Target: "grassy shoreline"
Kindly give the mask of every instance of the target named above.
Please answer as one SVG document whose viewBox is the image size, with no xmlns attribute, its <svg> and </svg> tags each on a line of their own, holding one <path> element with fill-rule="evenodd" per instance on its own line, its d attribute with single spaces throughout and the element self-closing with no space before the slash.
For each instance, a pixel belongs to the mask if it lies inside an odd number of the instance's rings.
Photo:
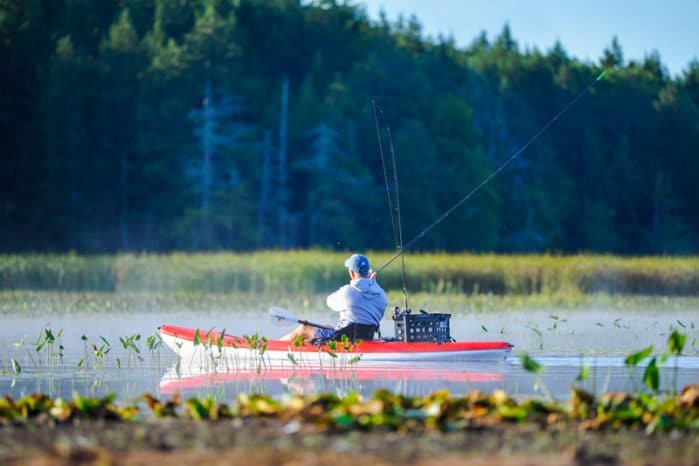
<svg viewBox="0 0 699 466">
<path fill-rule="evenodd" d="M 318 312 L 328 310 L 325 301 L 327 293 L 301 294 L 170 292 L 166 291 L 131 291 L 121 292 L 87 291 L 0 290 L 0 315 L 60 315 L 74 313 L 98 314 L 102 313 L 207 312 L 258 312 L 266 314 L 271 304 L 301 312 Z M 430 312 L 447 312 L 455 315 L 530 310 L 569 311 L 580 311 L 604 309 L 609 311 L 628 312 L 661 312 L 699 310 L 699 296 L 681 296 L 677 297 L 634 295 L 614 295 L 603 293 L 564 295 L 506 295 L 445 293 L 441 294 L 425 293 L 409 294 L 409 303 L 415 310 L 424 309 Z M 389 291 L 388 296 L 390 305 L 403 304 L 403 293 L 398 291 Z"/>
<path fill-rule="evenodd" d="M 0 255 L 0 290 L 29 290 L 131 292 L 246 293 L 311 294 L 327 292 L 346 280 L 346 274 L 342 265 L 347 253 L 309 250 L 305 251 L 267 251 L 250 253 L 144 254 L 127 254 L 92 256 L 69 254 Z M 408 289 L 413 293 L 448 294 L 540 295 L 576 299 L 582 295 L 598 293 L 679 296 L 699 296 L 699 257 L 624 257 L 600 255 L 555 256 L 551 255 L 487 255 L 433 253 L 411 254 L 406 257 Z M 381 284 L 388 290 L 402 290 L 400 267 L 395 262 L 380 274 Z M 377 270 L 393 256 L 390 252 L 368 252 Z"/>
</svg>

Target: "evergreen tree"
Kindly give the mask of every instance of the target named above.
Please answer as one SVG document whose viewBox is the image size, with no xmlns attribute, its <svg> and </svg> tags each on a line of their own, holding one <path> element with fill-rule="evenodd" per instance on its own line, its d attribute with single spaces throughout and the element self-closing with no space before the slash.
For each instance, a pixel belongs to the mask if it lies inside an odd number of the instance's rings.
<svg viewBox="0 0 699 466">
<path fill-rule="evenodd" d="M 52 58 L 42 79 L 42 93 L 40 102 L 41 128 L 45 155 L 41 168 L 43 179 L 39 187 L 46 217 L 51 221 L 45 226 L 52 241 L 72 250 L 91 250 L 101 246 L 93 242 L 101 237 L 94 232 L 100 226 L 94 217 L 101 212 L 102 161 L 96 149 L 94 119 L 90 118 L 94 103 L 97 99 L 97 91 L 92 84 L 99 76 L 97 67 L 91 59 L 76 55 L 70 36 L 58 40 L 55 54 Z"/>
<path fill-rule="evenodd" d="M 0 247 L 9 250 L 29 250 L 40 247 L 49 248 L 58 246 L 41 238 L 27 239 L 33 237 L 33 233 L 51 222 L 41 195 L 40 185 L 44 174 L 36 167 L 41 165 L 42 143 L 40 124 L 36 121 L 42 118 L 41 113 L 36 111 L 41 95 L 41 66 L 48 61 L 54 49 L 49 37 L 53 24 L 42 2 L 38 0 L 4 0 L 0 6 L 0 62 L 4 69 L 0 76 L 0 150 L 3 164 L 0 170 Z"/>
<path fill-rule="evenodd" d="M 211 83 L 207 81 L 203 90 L 201 107 L 191 111 L 189 115 L 194 127 L 194 133 L 198 142 L 198 154 L 186 168 L 186 172 L 193 182 L 192 189 L 200 199 L 198 206 L 191 208 L 182 220 L 181 229 L 191 231 L 192 248 L 235 247 L 249 246 L 250 236 L 251 210 L 247 182 L 241 178 L 241 170 L 236 164 L 234 152 L 246 148 L 245 137 L 250 130 L 248 126 L 236 120 L 242 111 L 241 99 L 233 97 L 224 92 L 216 93 L 212 88 Z M 243 230 L 246 234 L 236 239 L 233 235 L 233 228 L 239 233 Z"/>
<path fill-rule="evenodd" d="M 102 90 L 97 118 L 102 126 L 98 129 L 101 134 L 100 145 L 102 156 L 107 159 L 108 172 L 105 177 L 116 178 L 109 184 L 114 188 L 105 192 L 105 198 L 114 197 L 110 202 L 113 207 L 106 210 L 118 212 L 118 219 L 107 218 L 105 223 L 112 223 L 119 228 L 119 242 L 121 250 L 130 250 L 130 215 L 133 193 L 132 184 L 133 172 L 140 171 L 141 167 L 135 153 L 138 130 L 138 123 L 135 117 L 137 109 L 140 89 L 139 74 L 146 66 L 147 58 L 130 18 L 129 10 L 123 10 L 100 47 L 100 61 L 101 67 L 100 86 Z"/>
<path fill-rule="evenodd" d="M 591 82 L 595 86 L 491 181 L 414 246 L 419 249 L 644 253 L 695 253 L 699 248 L 699 185 L 695 179 L 699 138 L 699 62 L 690 62 L 681 77 L 671 77 L 656 51 L 639 60 L 627 60 L 616 36 L 595 65 L 570 56 L 559 41 L 547 52 L 520 48 L 508 24 L 491 41 L 484 32 L 467 47 L 459 48 L 450 37 L 426 38 L 416 17 L 370 21 L 364 8 L 346 2 L 285 0 L 190 0 L 26 1 L 6 0 L 0 8 L 0 60 L 5 65 L 0 100 L 0 144 L 5 169 L 0 171 L 0 243 L 4 250 L 73 250 L 81 252 L 322 246 L 330 248 L 389 249 L 394 247 L 371 101 L 383 108 L 379 131 L 385 151 L 389 129 L 394 141 L 405 240 L 411 239 L 507 160 Z M 605 80 L 595 80 L 604 68 Z"/>
<path fill-rule="evenodd" d="M 621 46 L 617 37 L 615 36 L 612 40 L 610 46 L 603 51 L 603 56 L 601 60 L 601 65 L 603 69 L 619 68 L 623 67 L 624 63 L 623 51 Z"/>
</svg>

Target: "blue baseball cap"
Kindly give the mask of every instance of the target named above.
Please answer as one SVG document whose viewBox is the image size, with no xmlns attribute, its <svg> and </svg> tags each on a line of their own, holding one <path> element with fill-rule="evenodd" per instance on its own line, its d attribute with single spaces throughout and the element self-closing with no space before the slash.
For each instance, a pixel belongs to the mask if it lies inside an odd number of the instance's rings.
<svg viewBox="0 0 699 466">
<path fill-rule="evenodd" d="M 370 266 L 368 258 L 363 255 L 359 254 L 354 254 L 345 261 L 344 265 L 349 269 L 361 275 L 367 275 L 369 271 Z"/>
</svg>

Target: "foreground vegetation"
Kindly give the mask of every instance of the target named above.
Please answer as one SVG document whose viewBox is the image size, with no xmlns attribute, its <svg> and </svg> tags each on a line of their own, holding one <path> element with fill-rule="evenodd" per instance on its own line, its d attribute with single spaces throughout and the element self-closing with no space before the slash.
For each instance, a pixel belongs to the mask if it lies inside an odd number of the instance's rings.
<svg viewBox="0 0 699 466">
<path fill-rule="evenodd" d="M 546 429 L 561 425 L 573 425 L 582 430 L 616 430 L 624 428 L 639 429 L 649 433 L 660 431 L 699 431 L 699 385 L 688 385 L 677 395 L 652 395 L 644 393 L 611 393 L 597 397 L 579 388 L 572 388 L 568 405 L 531 399 L 518 402 L 499 389 L 489 395 L 475 390 L 462 397 L 454 397 L 444 390 L 424 397 L 412 397 L 393 394 L 384 390 L 377 391 L 371 399 L 363 400 L 355 393 L 344 396 L 321 394 L 306 396 L 294 395 L 279 400 L 264 394 L 239 394 L 231 405 L 219 402 L 212 397 L 202 398 L 192 397 L 182 402 L 178 395 L 164 402 L 147 393 L 142 397 L 155 418 L 183 418 L 213 421 L 238 418 L 272 418 L 287 423 L 293 422 L 296 430 L 306 427 L 332 431 L 373 430 L 406 432 L 439 431 L 446 432 L 491 427 L 504 423 L 531 423 Z M 0 425 L 55 424 L 83 420 L 131 421 L 142 411 L 137 404 L 117 405 L 113 396 L 92 398 L 75 395 L 72 400 L 52 399 L 41 393 L 15 400 L 8 396 L 0 400 Z"/>
<path fill-rule="evenodd" d="M 347 279 L 343 264 L 346 254 L 311 249 L 307 251 L 241 253 L 144 255 L 127 254 L 96 256 L 74 255 L 0 255 L 0 289 L 11 290 L 101 291 L 112 292 L 161 291 L 191 293 L 225 293 L 310 294 L 332 290 Z M 649 294 L 681 296 L 699 296 L 699 257 L 641 257 L 625 258 L 614 256 L 583 255 L 571 256 L 531 255 L 411 254 L 406 257 L 408 287 L 412 292 L 520 295 L 564 296 L 572 299 L 590 293 Z M 380 273 L 379 280 L 387 290 L 402 290 L 400 264 L 396 261 Z M 378 270 L 392 258 L 391 253 L 369 253 L 374 269 Z"/>
<path fill-rule="evenodd" d="M 532 464 L 547 466 L 627 465 L 695 465 L 699 444 L 699 437 L 692 432 L 651 435 L 629 429 L 597 431 L 582 431 L 575 429 L 540 428 L 534 424 L 504 424 L 483 429 L 477 428 L 448 433 L 434 432 L 397 433 L 378 430 L 343 432 L 339 435 L 292 421 L 284 422 L 276 418 L 253 417 L 213 422 L 199 422 L 186 419 L 169 419 L 165 422 L 131 422 L 85 421 L 65 423 L 54 427 L 37 426 L 0 428 L 0 462 L 9 466 L 32 464 L 47 466 L 70 465 L 131 466 L 149 464 L 176 464 L 185 466 L 207 464 L 254 464 L 258 466 L 325 465 L 354 466 L 358 464 L 387 465 L 445 466 L 468 465 L 509 466 Z"/>
</svg>

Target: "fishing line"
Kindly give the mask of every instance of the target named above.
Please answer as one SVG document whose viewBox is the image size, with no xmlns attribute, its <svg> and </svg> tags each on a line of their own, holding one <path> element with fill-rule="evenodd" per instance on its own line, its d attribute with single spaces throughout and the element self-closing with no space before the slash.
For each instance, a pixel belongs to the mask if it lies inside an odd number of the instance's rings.
<svg viewBox="0 0 699 466">
<path fill-rule="evenodd" d="M 375 100 L 372 101 L 379 145 L 381 161 L 384 174 L 385 184 L 387 193 L 389 208 L 391 212 L 391 218 L 397 250 L 401 253 L 402 263 L 402 276 L 404 299 L 404 309 L 408 309 L 407 279 L 406 275 L 405 258 L 401 251 L 404 251 L 403 244 L 400 203 L 396 157 L 390 129 L 386 122 L 385 116 L 382 110 L 377 110 Z M 395 218 L 387 171 L 378 119 L 378 112 L 381 112 L 382 121 L 386 131 L 392 163 L 395 198 Z"/>
<path fill-rule="evenodd" d="M 404 309 L 409 309 L 408 302 L 407 283 L 405 259 L 403 244 L 400 204 L 396 160 L 390 129 L 387 125 L 386 127 L 386 131 L 389 143 L 389 147 L 392 160 L 394 181 L 395 187 L 397 221 L 399 237 L 399 246 L 398 248 L 400 253 L 402 264 L 402 277 L 404 297 Z"/>
<path fill-rule="evenodd" d="M 469 199 L 479 190 L 496 176 L 517 157 L 523 152 L 561 116 L 571 107 L 594 87 L 598 81 L 603 80 L 607 70 L 603 70 L 590 84 L 581 91 L 530 139 L 518 150 L 495 170 L 476 186 L 465 196 L 447 210 L 428 226 L 419 233 L 397 252 L 384 264 L 377 271 L 378 274 L 391 264 L 395 259 L 403 254 L 404 250 L 409 249 L 465 202 Z"/>
<path fill-rule="evenodd" d="M 374 113 L 377 136 L 378 141 L 380 158 L 384 175 L 385 185 L 391 219 L 395 243 L 398 250 L 402 249 L 398 237 L 396 222 L 394 216 L 394 212 L 387 171 L 384 154 L 382 140 L 380 132 L 379 125 L 376 103 L 374 99 L 372 99 L 372 104 Z"/>
</svg>

